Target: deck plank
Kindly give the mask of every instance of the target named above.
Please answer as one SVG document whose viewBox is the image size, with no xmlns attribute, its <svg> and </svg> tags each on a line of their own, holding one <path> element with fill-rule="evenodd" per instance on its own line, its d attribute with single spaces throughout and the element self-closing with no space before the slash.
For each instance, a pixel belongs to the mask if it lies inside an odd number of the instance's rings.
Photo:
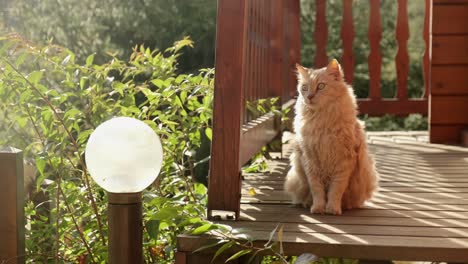
<svg viewBox="0 0 468 264">
<path fill-rule="evenodd" d="M 377 169 L 380 175 L 380 190 L 363 208 L 343 212 L 343 216 L 317 215 L 311 214 L 308 209 L 290 205 L 290 198 L 282 189 L 285 176 L 289 168 L 288 156 L 291 152 L 286 142 L 283 152 L 273 155 L 277 159 L 269 160 L 267 171 L 262 173 L 245 173 L 243 177 L 240 220 L 236 221 L 224 220 L 220 223 L 230 225 L 234 228 L 247 228 L 250 235 L 260 244 L 268 240 L 271 231 L 279 224 L 283 225 L 284 236 L 283 245 L 286 254 L 295 255 L 308 252 L 323 256 L 347 257 L 352 258 L 468 262 L 468 149 L 455 146 L 428 144 L 428 132 L 373 132 L 368 134 L 369 149 L 375 156 Z M 186 236 L 181 243 L 187 247 L 194 246 L 191 236 Z M 205 243 L 204 237 L 196 243 Z"/>
</svg>

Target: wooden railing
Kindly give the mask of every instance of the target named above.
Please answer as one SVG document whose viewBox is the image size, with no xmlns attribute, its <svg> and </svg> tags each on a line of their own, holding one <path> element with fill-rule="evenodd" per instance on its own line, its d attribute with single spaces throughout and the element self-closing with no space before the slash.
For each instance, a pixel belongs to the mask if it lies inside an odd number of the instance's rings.
<svg viewBox="0 0 468 264">
<path fill-rule="evenodd" d="M 388 114 L 405 115 L 416 113 L 427 115 L 428 111 L 428 94 L 430 81 L 429 77 L 430 29 L 431 8 L 432 4 L 432 0 L 425 0 L 425 14 L 423 34 L 421 37 L 424 39 L 426 49 L 423 58 L 424 92 L 422 98 L 408 98 L 408 86 L 409 58 L 407 44 L 409 37 L 408 14 L 407 10 L 408 0 L 396 0 L 398 5 L 395 37 L 398 45 L 398 50 L 395 59 L 397 91 L 394 98 L 382 98 L 380 82 L 381 78 L 382 56 L 380 45 L 382 30 L 380 7 L 381 0 L 369 0 L 369 7 L 370 11 L 368 27 L 368 39 L 370 46 L 370 52 L 368 58 L 369 80 L 369 94 L 368 98 L 358 98 L 360 113 L 375 116 Z M 354 75 L 354 58 L 353 51 L 354 29 L 353 15 L 352 10 L 353 0 L 343 0 L 343 17 L 341 29 L 342 46 L 343 50 L 341 60 L 345 78 L 348 83 L 353 83 Z M 327 40 L 328 36 L 327 31 L 326 10 L 327 0 L 316 0 L 316 20 L 314 36 L 316 45 L 316 52 L 313 65 L 317 68 L 324 67 L 328 61 L 328 57 L 326 53 Z"/>
<path fill-rule="evenodd" d="M 215 91 L 213 125 L 213 136 L 208 194 L 208 215 L 212 216 L 212 210 L 234 211 L 238 217 L 239 210 L 241 177 L 240 168 L 257 152 L 280 133 L 280 124 L 271 113 L 258 118 L 250 116 L 245 108 L 246 102 L 251 102 L 262 98 L 279 97 L 282 104 L 297 95 L 294 68 L 294 64 L 300 61 L 300 0 L 218 0 L 218 18 L 217 27 Z M 408 59 L 407 41 L 409 37 L 407 8 L 408 0 L 398 0 L 398 11 L 395 36 L 398 44 L 398 51 L 395 59 L 397 91 L 394 98 L 382 98 L 380 90 L 382 59 L 380 44 L 382 32 L 380 8 L 380 0 L 369 0 L 370 14 L 368 28 L 368 37 L 370 45 L 368 60 L 370 82 L 369 87 L 369 98 L 359 99 L 360 114 L 381 115 L 387 114 L 406 115 L 413 113 L 420 113 L 426 115 L 428 111 L 429 63 L 429 48 L 424 55 L 424 68 L 425 92 L 421 98 L 408 98 Z M 354 77 L 354 56 L 353 52 L 354 30 L 352 7 L 353 0 L 343 0 L 343 21 L 341 26 L 343 50 L 341 59 L 346 81 L 352 84 Z M 328 34 L 326 16 L 327 0 L 316 0 L 316 20 L 314 36 L 316 44 L 316 53 L 313 61 L 316 68 L 325 66 L 329 59 L 326 52 Z M 426 12 L 423 37 L 428 48 L 429 46 L 431 0 L 425 0 Z"/>
<path fill-rule="evenodd" d="M 213 121 L 213 137 L 209 180 L 208 207 L 209 217 L 213 210 L 224 210 L 239 213 L 241 175 L 240 168 L 257 152 L 280 133 L 281 125 L 272 113 L 258 117 L 252 117 L 245 108 L 246 102 L 252 102 L 259 99 L 277 97 L 281 98 L 281 105 L 296 95 L 296 86 L 293 65 L 300 60 L 300 31 L 299 0 L 218 0 L 218 14 L 216 48 L 216 56 L 215 95 Z"/>
</svg>

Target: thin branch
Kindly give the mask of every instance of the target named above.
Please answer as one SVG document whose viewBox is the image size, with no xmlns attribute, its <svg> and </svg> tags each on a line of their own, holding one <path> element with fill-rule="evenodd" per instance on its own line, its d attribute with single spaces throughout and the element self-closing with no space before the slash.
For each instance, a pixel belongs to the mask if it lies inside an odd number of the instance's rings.
<svg viewBox="0 0 468 264">
<path fill-rule="evenodd" d="M 56 198 L 57 213 L 56 220 L 56 227 L 57 231 L 56 236 L 56 251 L 55 258 L 57 264 L 58 262 L 60 237 L 59 228 L 59 218 L 60 210 L 59 209 L 60 193 L 64 194 L 61 188 L 61 175 L 58 171 L 53 165 L 52 161 L 49 155 L 47 155 L 48 161 L 50 167 L 55 169 L 56 174 L 58 175 L 57 184 L 57 189 L 58 187 Z M 80 235 L 80 237 L 85 246 L 94 263 L 94 260 L 91 249 L 89 247 L 81 230 L 77 224 L 70 207 L 65 198 L 64 200 L 67 206 L 67 208 L 71 215 L 77 231 Z M 39 130 L 37 124 L 32 117 L 32 115 L 27 105 L 25 108 L 29 118 L 37 135 L 40 139 L 42 145 L 45 150 L 46 145 L 45 143 L 45 139 Z M 62 196 L 65 197 L 65 195 Z"/>
<path fill-rule="evenodd" d="M 101 239 L 104 245 L 106 245 L 106 243 L 102 225 L 100 217 L 94 196 L 91 187 L 87 171 L 86 165 L 83 159 L 80 154 L 80 150 L 76 140 L 71 133 L 71 132 L 67 127 L 64 120 L 60 115 L 47 97 L 30 81 L 7 59 L 3 59 L 22 79 L 26 81 L 31 88 L 38 94 L 49 107 L 52 111 L 54 115 L 64 129 L 73 145 L 78 156 L 84 173 L 85 184 L 87 189 L 89 198 L 91 202 L 93 210 L 96 216 L 96 219 L 98 223 L 98 227 L 100 234 Z"/>
</svg>

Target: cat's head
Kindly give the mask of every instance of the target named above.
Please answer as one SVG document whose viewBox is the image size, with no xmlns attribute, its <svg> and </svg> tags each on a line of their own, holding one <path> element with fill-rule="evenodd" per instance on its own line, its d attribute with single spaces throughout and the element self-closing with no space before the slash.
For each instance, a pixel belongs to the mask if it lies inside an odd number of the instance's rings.
<svg viewBox="0 0 468 264">
<path fill-rule="evenodd" d="M 318 69 L 308 69 L 296 63 L 298 81 L 298 85 L 297 87 L 299 95 L 299 99 L 302 99 L 305 104 L 310 106 L 319 107 L 325 105 L 339 97 L 345 93 L 348 93 L 346 84 L 345 84 L 341 68 L 337 60 L 333 59 L 326 67 Z"/>
</svg>

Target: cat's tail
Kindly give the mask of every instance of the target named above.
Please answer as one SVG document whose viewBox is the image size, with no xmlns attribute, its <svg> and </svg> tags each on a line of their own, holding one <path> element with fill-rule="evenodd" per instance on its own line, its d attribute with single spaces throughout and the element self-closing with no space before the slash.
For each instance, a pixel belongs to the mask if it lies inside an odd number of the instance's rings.
<svg viewBox="0 0 468 264">
<path fill-rule="evenodd" d="M 293 150 L 290 159 L 291 166 L 287 174 L 286 179 L 284 185 L 284 190 L 292 199 L 292 204 L 300 204 L 306 207 L 310 206 L 312 203 L 312 198 L 306 176 L 302 166 L 300 148 L 296 143 L 292 143 Z"/>
<path fill-rule="evenodd" d="M 378 174 L 375 167 L 375 163 L 373 157 L 368 153 L 368 149 L 364 134 L 363 135 L 360 144 L 358 148 L 358 156 L 357 165 L 355 171 L 351 177 L 349 183 L 348 188 L 343 198 L 343 205 L 344 209 L 358 208 L 363 206 L 366 201 L 372 198 L 372 197 L 378 188 Z"/>
</svg>

